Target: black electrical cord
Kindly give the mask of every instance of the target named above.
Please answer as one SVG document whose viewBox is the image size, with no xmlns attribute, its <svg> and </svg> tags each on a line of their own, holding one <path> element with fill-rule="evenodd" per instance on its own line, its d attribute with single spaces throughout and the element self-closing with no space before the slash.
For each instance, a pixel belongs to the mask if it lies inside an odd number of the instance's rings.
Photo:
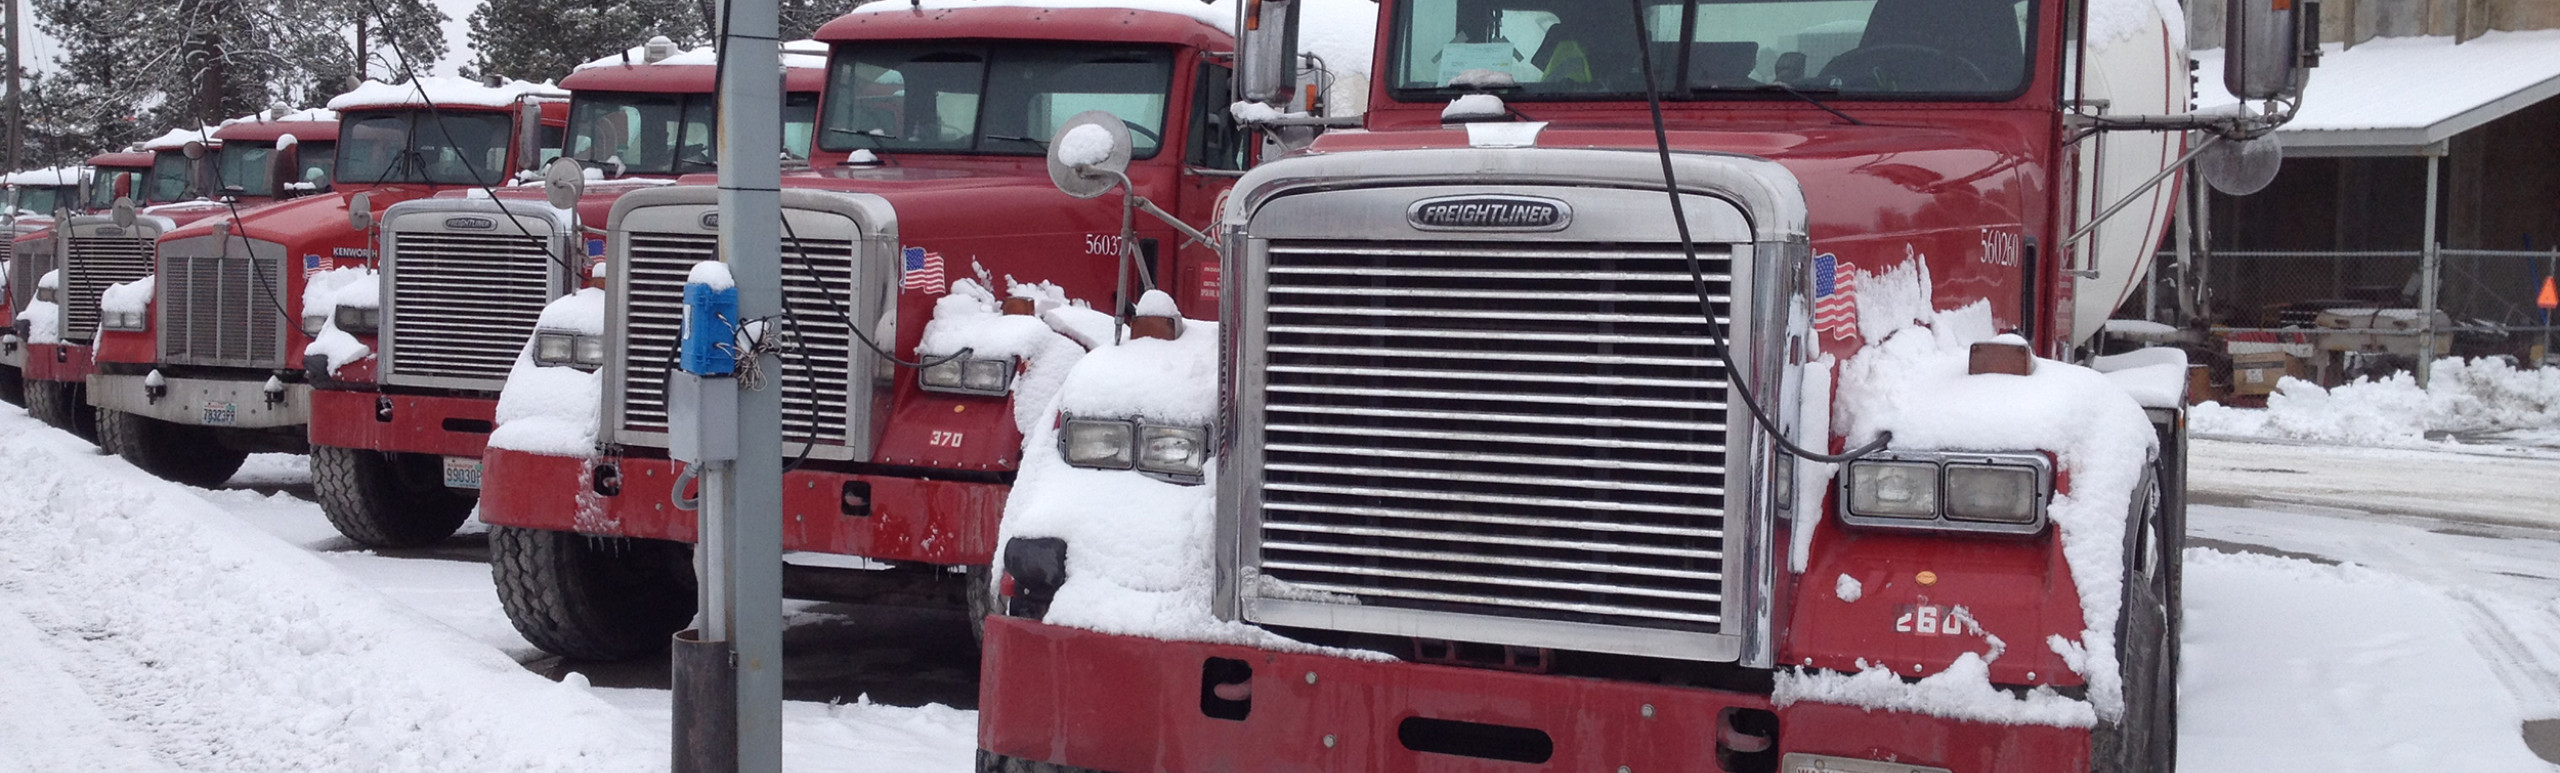
<svg viewBox="0 0 2560 773">
<path fill-rule="evenodd" d="M 1687 266 L 1710 334 L 1709 341 L 1716 354 L 1724 360 L 1728 385 L 1757 423 L 1782 451 L 1799 458 L 1820 463 L 1848 463 L 1885 448 L 1893 434 L 1887 430 L 1869 443 L 1840 454 L 1814 453 L 1795 444 L 1750 394 L 1741 373 L 1742 362 L 1734 357 L 1723 327 L 1719 324 L 1688 223 L 1667 137 L 1667 129 L 1650 52 L 1651 44 L 1644 25 L 1643 0 L 1628 0 L 1634 20 L 1635 45 L 1639 55 L 1664 183 Z"/>
</svg>

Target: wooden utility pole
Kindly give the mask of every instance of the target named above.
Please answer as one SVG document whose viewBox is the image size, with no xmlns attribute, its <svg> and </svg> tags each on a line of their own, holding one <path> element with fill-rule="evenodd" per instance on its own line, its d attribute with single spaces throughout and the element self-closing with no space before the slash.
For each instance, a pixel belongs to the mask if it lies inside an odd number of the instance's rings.
<svg viewBox="0 0 2560 773">
<path fill-rule="evenodd" d="M 21 76 L 21 38 L 19 33 L 21 0 L 6 0 L 5 21 L 6 26 L 5 43 L 7 50 L 6 73 L 6 114 L 7 170 L 14 171 L 21 168 L 24 141 L 23 130 L 23 100 Z"/>
</svg>

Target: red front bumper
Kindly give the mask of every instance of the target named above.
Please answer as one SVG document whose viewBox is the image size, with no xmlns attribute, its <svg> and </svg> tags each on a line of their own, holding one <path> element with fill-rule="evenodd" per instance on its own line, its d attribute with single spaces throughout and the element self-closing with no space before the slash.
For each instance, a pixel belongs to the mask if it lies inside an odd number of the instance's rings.
<svg viewBox="0 0 2560 773">
<path fill-rule="evenodd" d="M 803 469 L 783 475 L 784 549 L 950 565 L 990 564 L 1008 485 L 836 473 Z M 692 542 L 698 535 L 694 514 L 674 507 L 670 491 L 683 466 L 667 459 L 565 457 L 492 448 L 484 454 L 480 519 L 497 525 Z M 847 483 L 868 484 L 869 515 L 847 515 L 842 503 Z M 621 482 L 617 495 L 598 495 L 593 484 L 597 465 L 613 464 Z"/>
<path fill-rule="evenodd" d="M 377 393 L 315 388 L 311 393 L 310 442 L 317 445 L 382 451 L 476 457 L 483 453 L 494 418 L 496 400 L 476 397 L 449 397 Z M 386 421 L 378 403 L 386 398 L 392 404 Z"/>
<path fill-rule="evenodd" d="M 95 371 L 92 347 L 84 345 L 62 344 L 29 344 L 21 376 L 28 379 L 82 383 Z"/>
<path fill-rule="evenodd" d="M 1123 773 L 1154 771 L 1442 771 L 1446 770 L 1715 771 L 1719 713 L 1728 708 L 1771 710 L 1767 695 L 1397 662 L 1378 662 L 1102 634 L 999 616 L 988 619 L 981 668 L 979 744 L 997 754 Z M 1779 710 L 1779 751 L 1886 760 L 1958 771 L 2086 771 L 2089 733 L 2067 728 L 1992 725 L 1825 704 L 1799 703 Z M 1542 730 L 1553 743 L 1553 756 L 1539 765 L 1412 751 L 1398 730 L 1413 717 Z M 1243 720 L 1214 719 L 1203 712 L 1204 664 L 1208 658 L 1240 659 L 1251 666 L 1251 705 Z"/>
</svg>

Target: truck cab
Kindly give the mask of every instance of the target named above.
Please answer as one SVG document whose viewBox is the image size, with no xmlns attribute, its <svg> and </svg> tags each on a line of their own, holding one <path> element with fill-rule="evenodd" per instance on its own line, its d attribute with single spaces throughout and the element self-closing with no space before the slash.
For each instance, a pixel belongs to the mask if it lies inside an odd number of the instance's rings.
<svg viewBox="0 0 2560 773">
<path fill-rule="evenodd" d="M 364 272 L 375 260 L 377 220 L 391 204 L 463 188 L 491 188 L 540 159 L 540 129 L 566 118 L 565 94 L 524 82 L 498 86 L 431 77 L 404 84 L 369 82 L 330 101 L 339 126 L 326 190 L 257 209 L 230 211 L 170 229 L 157 236 L 153 277 L 127 286 L 109 312 L 119 319 L 99 336 L 98 366 L 88 379 L 88 402 L 99 410 L 100 446 L 157 475 L 198 486 L 219 485 L 252 451 L 303 451 L 311 408 L 304 350 L 313 339 L 328 337 L 335 320 L 304 313 L 315 286 L 337 271 Z M 265 179 L 278 190 L 296 192 L 292 177 L 309 178 L 300 138 L 289 144 L 274 137 Z"/>
<path fill-rule="evenodd" d="M 809 169 L 783 176 L 783 280 L 793 350 L 776 359 L 791 470 L 784 474 L 785 544 L 797 578 L 852 564 L 877 569 L 833 575 L 859 594 L 895 592 L 984 608 L 983 573 L 1036 391 L 1060 374 L 1083 345 L 1051 324 L 1108 339 L 1124 242 L 1142 253 L 1147 274 L 1201 311 L 1215 307 L 1216 252 L 1150 220 L 1125 242 L 1121 199 L 1057 202 L 1043 154 L 1054 133 L 1076 114 L 1099 109 L 1121 117 L 1141 139 L 1128 173 L 1148 199 L 1201 223 L 1246 165 L 1248 144 L 1227 111 L 1232 38 L 1204 5 L 1200 11 L 867 5 L 820 28 L 817 37 L 833 46 Z M 661 648 L 694 606 L 688 555 L 698 524 L 673 493 L 685 466 L 670 459 L 666 364 L 677 335 L 688 271 L 716 255 L 717 190 L 692 177 L 680 185 L 633 192 L 616 200 L 606 226 L 607 283 L 554 304 L 507 385 L 488 455 L 481 519 L 492 525 L 500 592 L 511 620 L 538 647 L 574 658 L 626 658 Z M 1002 342 L 928 341 L 928 327 L 963 316 L 1020 334 Z M 572 574 L 590 570 L 648 579 L 608 594 Z"/>
<path fill-rule="evenodd" d="M 5 202 L 0 202 L 0 224 L 4 224 L 14 237 L 34 232 L 50 226 L 57 211 L 77 210 L 90 173 L 85 167 L 71 167 L 15 171 L 0 177 L 0 196 L 5 196 Z"/>
<path fill-rule="evenodd" d="M 2171 360 L 2167 389 L 2133 390 L 2080 347 L 2135 282 L 2159 239 L 2189 134 L 2219 142 L 2264 137 L 2291 107 L 2233 120 L 2188 113 L 2188 63 L 2175 5 L 2071 0 L 1384 0 L 1364 130 L 1328 133 L 1239 181 L 1219 216 L 1227 279 L 1215 329 L 1088 354 L 1026 448 L 998 550 L 1003 615 L 988 620 L 979 721 L 982 770 L 1468 769 L 1878 772 L 2161 770 L 2174 765 L 2183 424 Z M 1247 4 L 1243 97 L 1288 93 L 1292 63 L 1265 47 L 1294 33 L 1295 0 Z M 1148 475 L 1128 430 L 1152 425 L 1214 434 L 1212 473 L 1192 482 Z M 2281 42 L 2257 49 L 2298 92 L 2304 13 Z M 1120 373 L 1167 374 L 1142 395 Z"/>
<path fill-rule="evenodd" d="M 330 521 L 348 538 L 376 547 L 410 547 L 443 539 L 462 523 L 477 499 L 483 450 L 493 426 L 497 397 L 546 303 L 602 277 L 592 267 L 602 255 L 606 215 L 621 195 L 671 184 L 679 175 L 708 171 L 715 139 L 713 51 L 707 47 L 686 51 L 661 37 L 628 52 L 583 64 L 560 82 L 569 93 L 563 140 L 545 143 L 542 153 L 551 164 L 574 163 L 583 193 L 567 208 L 554 208 L 541 185 L 452 191 L 395 204 L 382 213 L 379 271 L 348 278 L 367 287 L 331 295 L 364 300 L 317 310 L 345 340 L 306 351 L 306 372 L 313 386 L 310 430 L 316 492 Z M 786 134 L 801 137 L 800 154 L 805 159 L 823 77 L 824 57 L 801 44 L 785 46 Z"/>
</svg>

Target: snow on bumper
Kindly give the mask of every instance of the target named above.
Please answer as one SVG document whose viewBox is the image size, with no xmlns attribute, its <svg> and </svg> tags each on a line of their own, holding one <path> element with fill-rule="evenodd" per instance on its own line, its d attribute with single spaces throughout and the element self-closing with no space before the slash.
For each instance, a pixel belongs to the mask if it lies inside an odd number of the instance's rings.
<svg viewBox="0 0 2560 773">
<path fill-rule="evenodd" d="M 1467 757 L 1412 749 L 1437 745 L 1433 729 L 1454 727 L 1546 741 L 1550 752 L 1530 770 L 1716 770 L 1721 717 L 1730 710 L 1770 711 L 1778 718 L 1777 752 L 1896 762 L 1959 771 L 2087 771 L 2090 736 L 2085 729 L 1994 724 L 1812 702 L 1775 707 L 1767 696 L 1748 691 L 1708 689 L 1276 652 L 1247 647 L 1109 635 L 998 616 L 989 620 L 981 677 L 980 746 L 997 754 L 1106 770 L 1443 770 Z M 1233 702 L 1211 703 L 1207 668 L 1234 669 L 1213 659 L 1237 662 L 1250 669 L 1247 707 L 1236 720 L 1209 715 L 1211 706 L 1234 717 Z"/>
</svg>

